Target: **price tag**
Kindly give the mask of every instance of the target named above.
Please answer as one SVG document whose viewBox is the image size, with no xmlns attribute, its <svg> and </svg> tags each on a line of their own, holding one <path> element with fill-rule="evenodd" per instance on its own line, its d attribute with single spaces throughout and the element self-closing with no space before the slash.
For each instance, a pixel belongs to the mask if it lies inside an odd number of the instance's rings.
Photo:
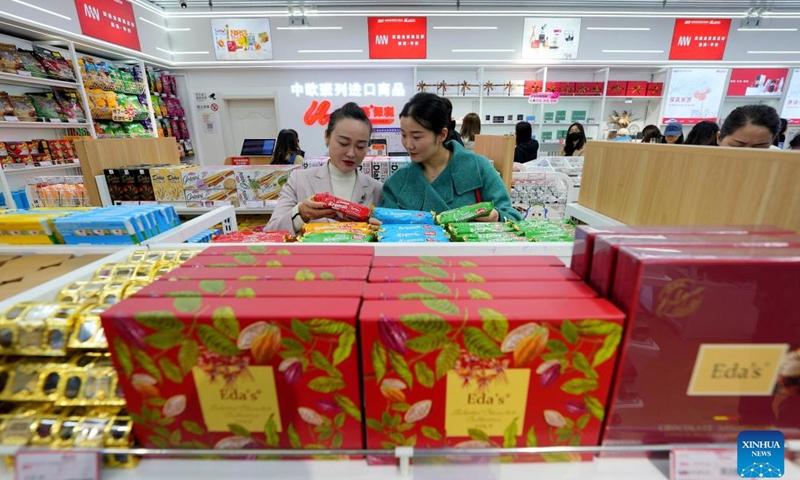
<svg viewBox="0 0 800 480">
<path fill-rule="evenodd" d="M 43 161 L 38 163 L 40 164 L 38 165 L 43 166 L 53 166 L 53 162 L 51 161 Z"/>
<path fill-rule="evenodd" d="M 247 165 L 251 165 L 251 161 L 249 157 L 231 157 L 231 161 L 233 165 L 242 166 Z"/>
<path fill-rule="evenodd" d="M 737 453 L 735 449 L 676 449 L 671 452 L 670 480 L 730 480 L 738 478 L 737 471 Z"/>
<path fill-rule="evenodd" d="M 75 118 L 71 118 L 66 121 L 69 123 L 76 124 L 82 122 L 79 119 Z"/>
<path fill-rule="evenodd" d="M 98 452 L 83 452 L 79 451 L 63 452 L 33 451 L 20 451 L 15 458 L 15 480 L 100 480 L 100 456 Z"/>
<path fill-rule="evenodd" d="M 52 123 L 63 123 L 61 118 L 49 118 L 49 122 Z"/>
<path fill-rule="evenodd" d="M 21 76 L 31 77 L 32 76 L 31 72 L 23 70 L 18 70 L 17 73 Z"/>
<path fill-rule="evenodd" d="M 139 205 L 157 205 L 160 203 L 157 201 L 141 201 L 140 200 Z"/>
<path fill-rule="evenodd" d="M 13 116 L 4 116 L 5 121 L 10 122 L 19 122 L 19 121 L 18 117 L 11 115 Z"/>
</svg>

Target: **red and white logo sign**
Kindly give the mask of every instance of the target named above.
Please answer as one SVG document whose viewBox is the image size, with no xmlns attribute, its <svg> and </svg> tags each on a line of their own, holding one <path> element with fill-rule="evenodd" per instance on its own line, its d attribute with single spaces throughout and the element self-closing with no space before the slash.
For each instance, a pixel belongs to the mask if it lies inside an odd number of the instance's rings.
<svg viewBox="0 0 800 480">
<path fill-rule="evenodd" d="M 427 17 L 368 17 L 369 59 L 425 59 L 427 55 Z"/>
<path fill-rule="evenodd" d="M 210 105 L 210 109 L 214 112 L 218 111 L 219 109 L 219 105 L 217 103 L 213 103 Z"/>
<path fill-rule="evenodd" d="M 780 96 L 783 92 L 785 86 L 788 85 L 788 69 L 770 69 L 756 68 L 754 69 L 733 69 L 731 75 L 727 95 L 732 96 Z"/>
<path fill-rule="evenodd" d="M 726 44 L 729 35 L 731 19 L 676 19 L 669 60 L 723 60 Z"/>
<path fill-rule="evenodd" d="M 309 126 L 316 124 L 323 126 L 328 124 L 330 117 L 331 102 L 327 100 L 318 101 L 314 99 L 306 111 L 303 118 L 304 123 Z M 364 105 L 360 107 L 362 108 L 370 120 L 373 126 L 378 125 L 392 125 L 395 121 L 395 106 L 387 106 Z"/>
<path fill-rule="evenodd" d="M 136 50 L 141 50 L 133 7 L 127 0 L 74 0 L 83 34 L 121 46 Z"/>
</svg>

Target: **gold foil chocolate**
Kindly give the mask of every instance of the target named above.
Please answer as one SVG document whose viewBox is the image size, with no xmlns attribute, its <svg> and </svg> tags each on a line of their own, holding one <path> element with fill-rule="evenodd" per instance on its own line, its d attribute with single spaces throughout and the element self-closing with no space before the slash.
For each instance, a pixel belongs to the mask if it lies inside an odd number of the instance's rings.
<svg viewBox="0 0 800 480">
<path fill-rule="evenodd" d="M 77 306 L 65 303 L 23 302 L 10 308 L 0 316 L 0 354 L 51 356 L 61 356 L 66 354 L 66 346 L 67 340 L 72 331 L 79 310 Z"/>
</svg>

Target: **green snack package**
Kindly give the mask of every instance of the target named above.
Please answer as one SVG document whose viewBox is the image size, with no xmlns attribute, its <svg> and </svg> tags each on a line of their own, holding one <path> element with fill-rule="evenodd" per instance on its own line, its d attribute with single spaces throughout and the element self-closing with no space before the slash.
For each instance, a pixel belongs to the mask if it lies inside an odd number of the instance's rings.
<svg viewBox="0 0 800 480">
<path fill-rule="evenodd" d="M 530 241 L 524 237 L 516 236 L 489 237 L 483 236 L 469 236 L 464 238 L 463 242 L 501 242 L 505 243 L 518 242 L 526 242 Z"/>
<path fill-rule="evenodd" d="M 335 243 L 366 242 L 370 242 L 374 240 L 374 235 L 368 235 L 353 233 L 311 233 L 298 238 L 298 242 L 311 243 Z"/>
<path fill-rule="evenodd" d="M 472 205 L 469 205 L 445 211 L 435 216 L 436 223 L 441 225 L 458 222 L 468 222 L 480 217 L 489 215 L 494 208 L 493 202 L 483 202 Z"/>
<path fill-rule="evenodd" d="M 460 222 L 456 223 L 447 224 L 447 230 L 455 234 L 481 233 L 484 232 L 511 232 L 515 231 L 513 227 L 506 223 L 494 222 L 481 222 L 467 223 Z"/>
</svg>

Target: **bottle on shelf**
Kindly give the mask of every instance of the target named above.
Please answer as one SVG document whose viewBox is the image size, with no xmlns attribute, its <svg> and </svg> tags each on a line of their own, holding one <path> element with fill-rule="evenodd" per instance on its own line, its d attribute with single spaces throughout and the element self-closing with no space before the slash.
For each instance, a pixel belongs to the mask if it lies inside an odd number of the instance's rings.
<svg viewBox="0 0 800 480">
<path fill-rule="evenodd" d="M 532 28 L 531 32 L 530 41 L 530 47 L 533 49 L 538 49 L 540 45 L 539 44 L 538 35 L 537 37 L 536 30 L 536 26 L 535 24 Z"/>
</svg>

